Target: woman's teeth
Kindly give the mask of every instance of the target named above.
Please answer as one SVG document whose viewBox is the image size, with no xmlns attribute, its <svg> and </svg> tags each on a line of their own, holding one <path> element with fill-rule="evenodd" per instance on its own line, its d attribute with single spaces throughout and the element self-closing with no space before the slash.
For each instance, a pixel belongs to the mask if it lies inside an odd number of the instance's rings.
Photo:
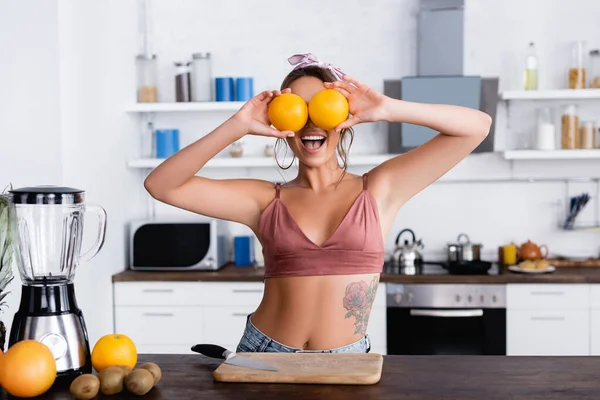
<svg viewBox="0 0 600 400">
<path fill-rule="evenodd" d="M 306 136 L 301 138 L 303 144 L 307 149 L 311 149 L 311 150 L 320 148 L 323 144 L 325 140 L 325 137 L 321 136 Z"/>
</svg>

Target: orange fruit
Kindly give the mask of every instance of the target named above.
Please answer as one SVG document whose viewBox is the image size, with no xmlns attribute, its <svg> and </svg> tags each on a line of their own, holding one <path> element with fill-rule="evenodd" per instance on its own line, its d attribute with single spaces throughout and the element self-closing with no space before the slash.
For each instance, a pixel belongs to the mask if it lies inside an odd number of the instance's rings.
<svg viewBox="0 0 600 400">
<path fill-rule="evenodd" d="M 0 379 L 6 392 L 16 397 L 33 397 L 41 395 L 48 391 L 55 382 L 57 374 L 57 368 L 55 359 L 49 347 L 39 341 L 31 340 L 23 340 L 12 345 L 1 358 Z"/>
<path fill-rule="evenodd" d="M 2 375 L 3 365 L 2 363 L 3 357 L 2 357 L 4 353 L 3 352 L 1 348 L 0 351 L 0 388 L 2 385 Z"/>
<path fill-rule="evenodd" d="M 100 372 L 101 370 L 110 366 L 123 365 L 127 366 L 133 369 L 137 362 L 137 350 L 135 344 L 128 336 L 121 334 L 110 334 L 102 337 L 95 343 L 91 356 L 92 365 L 96 371 Z"/>
<path fill-rule="evenodd" d="M 304 127 L 308 119 L 308 107 L 305 101 L 298 95 L 291 93 L 285 93 L 276 97 L 269 103 L 268 112 L 268 116 L 273 126 L 280 131 L 287 130 L 296 132 Z"/>
<path fill-rule="evenodd" d="M 308 107 L 308 111 L 311 121 L 320 128 L 326 130 L 331 130 L 333 129 L 348 117 L 349 107 L 347 99 L 338 91 L 334 89 L 324 89 L 313 96 L 309 102 Z"/>
</svg>

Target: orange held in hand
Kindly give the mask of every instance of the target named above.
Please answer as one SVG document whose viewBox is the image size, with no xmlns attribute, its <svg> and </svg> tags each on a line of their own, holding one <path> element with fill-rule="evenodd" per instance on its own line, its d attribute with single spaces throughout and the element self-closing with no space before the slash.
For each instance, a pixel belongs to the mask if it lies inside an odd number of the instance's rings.
<svg viewBox="0 0 600 400">
<path fill-rule="evenodd" d="M 135 344 L 128 336 L 121 334 L 110 334 L 102 337 L 97 341 L 92 351 L 91 357 L 92 365 L 96 371 L 100 372 L 101 370 L 110 366 L 124 365 L 133 369 L 137 362 L 137 350 Z"/>
<path fill-rule="evenodd" d="M 32 340 L 24 340 L 16 343 L 7 350 L 5 354 L 1 355 L 0 378 L 4 388 L 10 395 L 23 398 L 39 396 L 47 392 L 55 382 L 57 374 L 57 369 L 56 362 L 52 353 L 48 346 L 38 341 Z"/>
<path fill-rule="evenodd" d="M 277 96 L 269 103 L 268 112 L 268 116 L 271 123 L 275 128 L 281 131 L 289 130 L 290 131 L 296 132 L 304 127 L 308 119 L 308 108 L 306 102 L 298 95 L 291 93 L 284 93 L 278 96 Z"/>
<path fill-rule="evenodd" d="M 347 119 L 349 111 L 349 105 L 347 99 L 338 91 L 334 89 L 324 89 L 313 96 L 308 105 L 308 111 L 311 121 L 320 128 L 326 130 L 332 130 L 342 122 Z"/>
</svg>

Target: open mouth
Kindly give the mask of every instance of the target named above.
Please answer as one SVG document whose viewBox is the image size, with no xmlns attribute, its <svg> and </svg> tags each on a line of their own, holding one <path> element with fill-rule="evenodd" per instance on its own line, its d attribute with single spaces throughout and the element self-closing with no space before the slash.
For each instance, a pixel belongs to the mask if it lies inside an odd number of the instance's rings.
<svg viewBox="0 0 600 400">
<path fill-rule="evenodd" d="M 303 145 L 307 150 L 311 151 L 315 151 L 321 148 L 327 139 L 323 136 L 317 135 L 308 135 L 301 138 L 301 141 Z"/>
</svg>

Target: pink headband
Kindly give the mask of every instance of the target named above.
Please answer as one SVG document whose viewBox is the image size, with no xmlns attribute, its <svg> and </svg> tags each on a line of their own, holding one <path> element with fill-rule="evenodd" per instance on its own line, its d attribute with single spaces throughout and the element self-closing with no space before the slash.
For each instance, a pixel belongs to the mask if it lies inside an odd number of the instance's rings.
<svg viewBox="0 0 600 400">
<path fill-rule="evenodd" d="M 343 71 L 329 63 L 326 63 L 310 53 L 304 54 L 296 54 L 288 58 L 288 62 L 292 65 L 296 65 L 293 70 L 310 66 L 315 66 L 328 69 L 338 80 L 342 80 L 344 75 L 345 75 Z"/>
</svg>

